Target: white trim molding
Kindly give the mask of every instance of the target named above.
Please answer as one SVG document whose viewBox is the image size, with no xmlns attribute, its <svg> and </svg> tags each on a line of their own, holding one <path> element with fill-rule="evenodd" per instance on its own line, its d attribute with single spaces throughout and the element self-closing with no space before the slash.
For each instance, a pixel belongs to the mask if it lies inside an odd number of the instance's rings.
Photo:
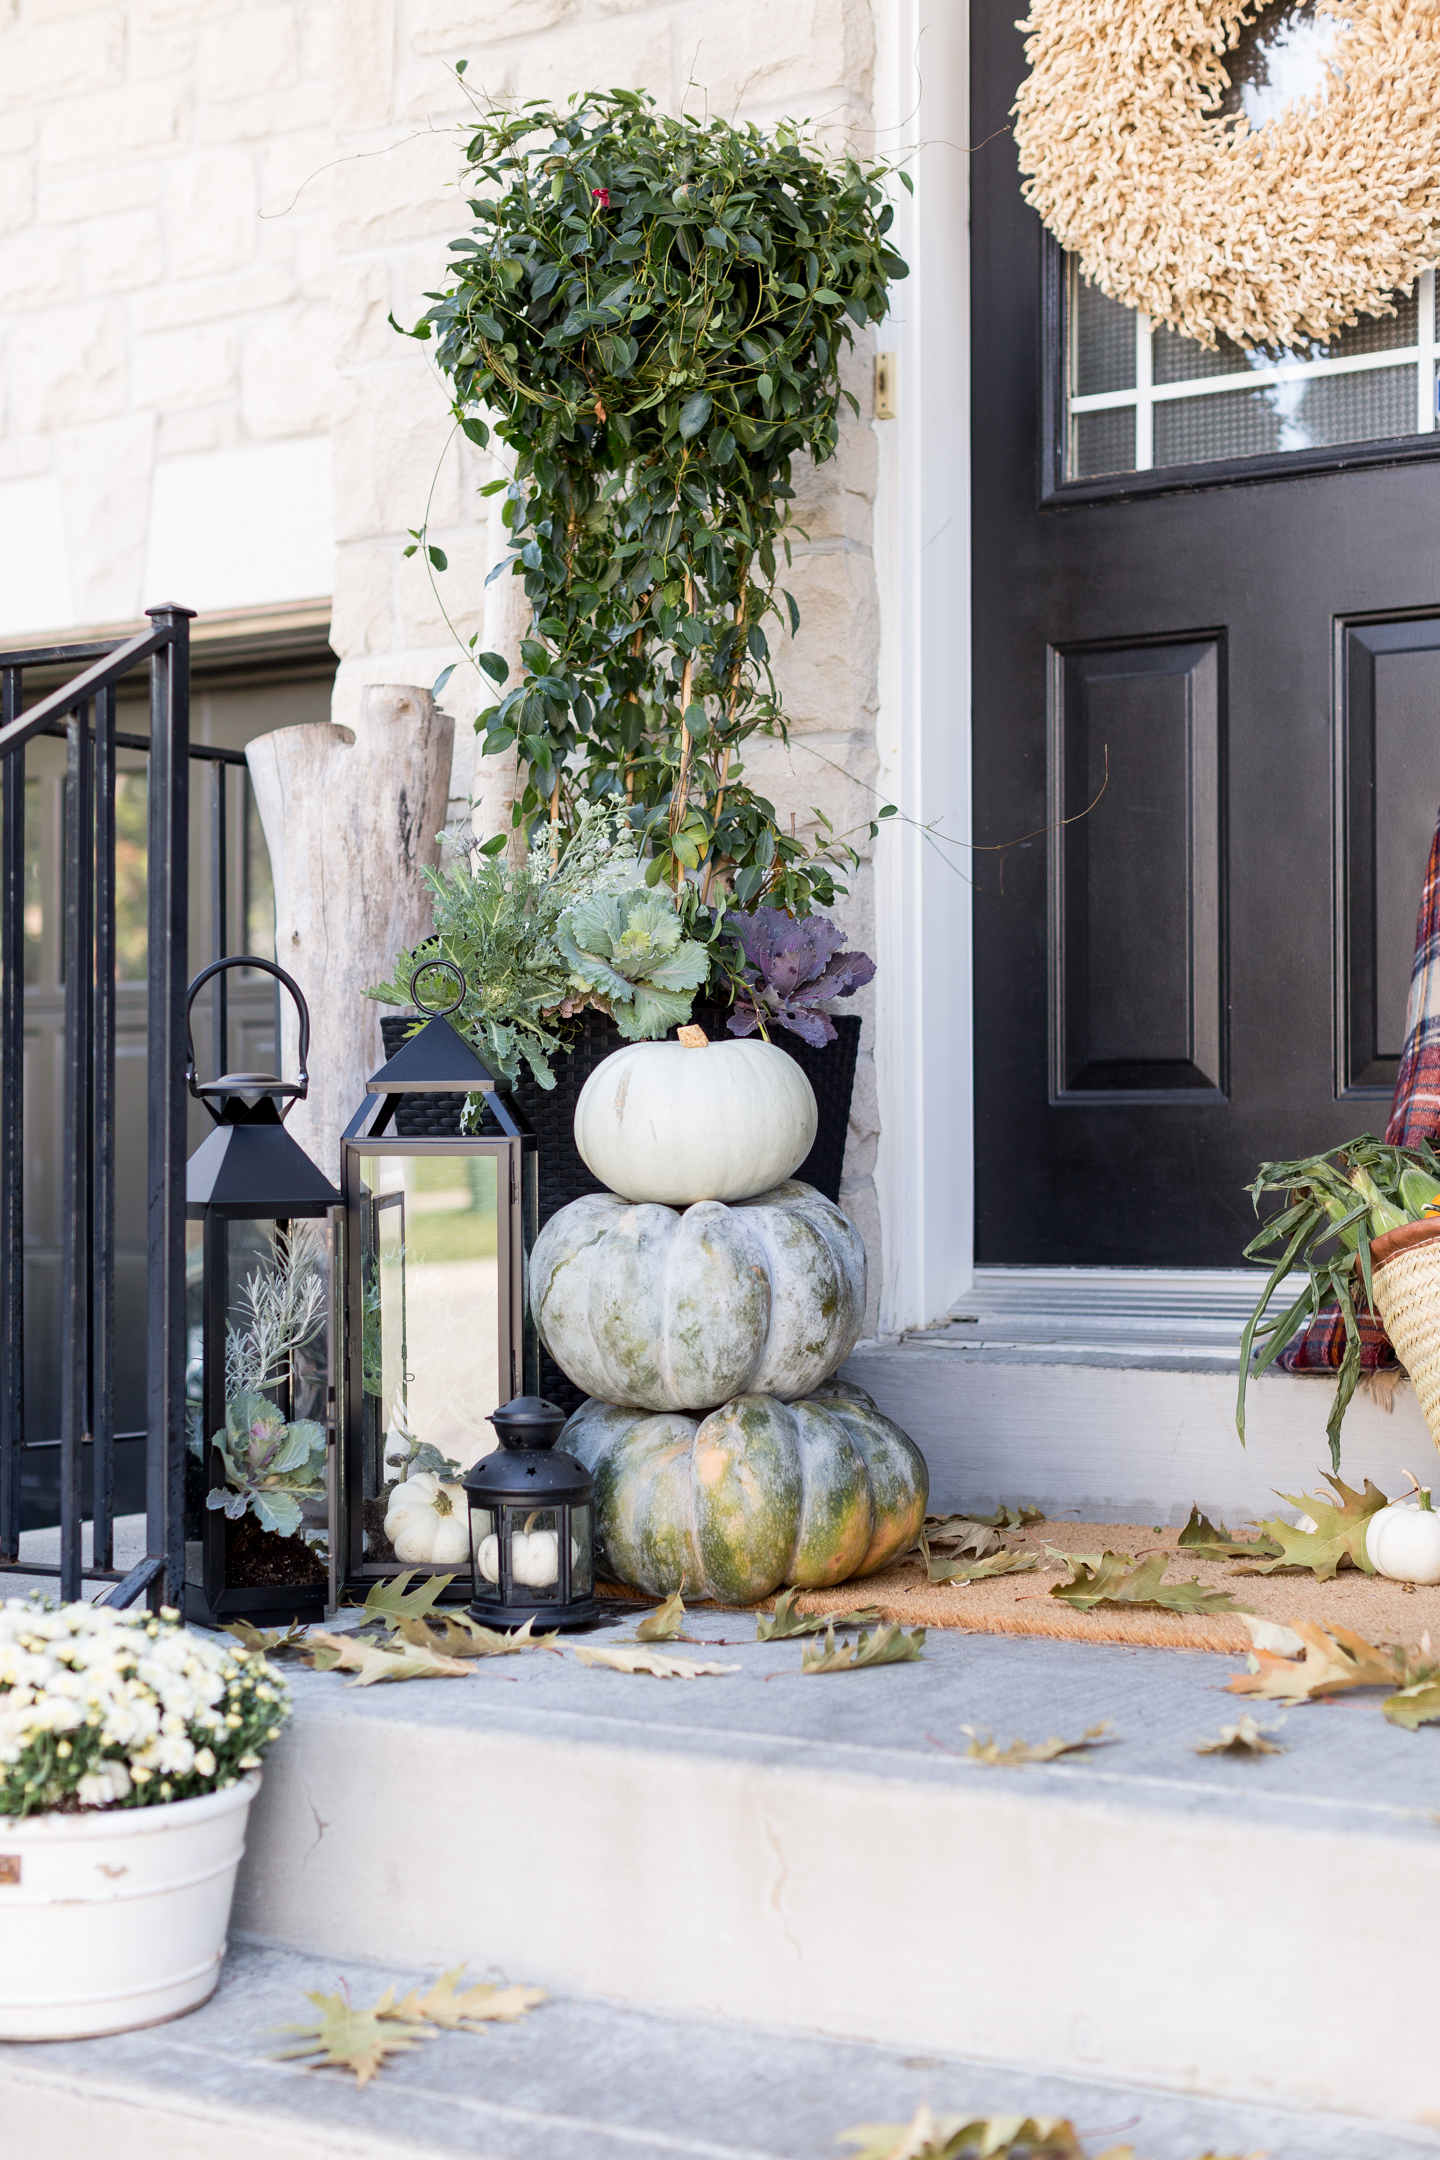
<svg viewBox="0 0 1440 2160">
<path fill-rule="evenodd" d="M 877 1180 L 884 1243 L 880 1327 L 893 1332 L 930 1322 L 948 1311 L 970 1283 L 973 1251 L 973 1094 L 971 992 L 969 385 L 968 334 L 968 8 L 955 0 L 888 0 L 878 10 L 877 153 L 905 164 L 915 183 L 914 197 L 895 189 L 897 243 L 910 268 L 879 342 L 896 353 L 896 419 L 874 423 L 881 441 L 876 546 L 882 622 L 878 735 L 881 793 L 901 811 L 883 827 L 877 870 L 878 952 L 876 1054 L 881 1120 Z"/>
</svg>

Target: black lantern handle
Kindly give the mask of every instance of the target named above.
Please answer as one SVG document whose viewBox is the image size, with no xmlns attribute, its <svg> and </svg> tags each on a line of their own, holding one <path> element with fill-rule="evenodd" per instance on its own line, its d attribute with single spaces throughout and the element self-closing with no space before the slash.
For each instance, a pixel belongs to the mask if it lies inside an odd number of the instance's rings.
<svg viewBox="0 0 1440 2160">
<path fill-rule="evenodd" d="M 198 1083 L 190 1015 L 194 1000 L 201 987 L 213 976 L 232 967 L 257 969 L 270 974 L 289 991 L 297 1007 L 299 1018 L 299 1077 L 297 1082 L 286 1082 L 277 1077 L 266 1085 L 262 1092 L 304 1100 L 308 1093 L 307 1063 L 310 1035 L 310 1021 L 307 1003 L 296 981 L 277 964 L 257 956 L 239 955 L 220 959 L 206 967 L 190 983 L 186 1003 L 187 1083 L 192 1094 L 201 1099 L 208 1090 Z M 279 1045 L 277 1040 L 275 1061 L 279 1064 Z"/>
<path fill-rule="evenodd" d="M 454 963 L 442 957 L 432 957 L 417 964 L 412 971 L 409 993 L 412 1003 L 428 1018 L 443 1018 L 463 1005 L 467 990 L 466 979 L 461 969 Z M 453 978 L 458 987 L 455 996 L 447 1003 L 428 1003 L 415 989 L 416 980 L 421 976 L 433 972 L 447 974 Z"/>
</svg>

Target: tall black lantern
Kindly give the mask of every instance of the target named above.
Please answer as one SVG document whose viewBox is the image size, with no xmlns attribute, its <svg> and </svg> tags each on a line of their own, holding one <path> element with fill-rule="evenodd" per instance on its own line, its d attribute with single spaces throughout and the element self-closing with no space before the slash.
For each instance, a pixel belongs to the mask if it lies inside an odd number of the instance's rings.
<svg viewBox="0 0 1440 2160">
<path fill-rule="evenodd" d="M 345 1347 L 340 1532 L 345 1581 L 353 1594 L 405 1567 L 457 1577 L 451 1597 L 463 1598 L 469 1556 L 465 1498 L 459 1480 L 493 1442 L 488 1426 L 499 1405 L 538 1387 L 539 1347 L 527 1307 L 528 1255 L 538 1229 L 537 1142 L 496 1077 L 445 1017 L 462 1002 L 465 981 L 453 964 L 438 959 L 417 970 L 410 994 L 426 1021 L 367 1083 L 369 1093 L 343 1137 Z M 393 1130 L 401 1106 L 462 1093 L 484 1100 L 475 1134 L 425 1137 L 423 1115 L 404 1119 L 421 1134 Z"/>
<path fill-rule="evenodd" d="M 309 1014 L 299 987 L 280 967 L 254 956 L 234 956 L 207 967 L 190 985 L 187 1001 L 187 1083 L 215 1124 L 187 1164 L 187 1405 L 191 1427 L 186 1496 L 186 1611 L 191 1618 L 217 1625 L 234 1616 L 263 1624 L 322 1617 L 330 1589 L 329 1364 L 330 1254 L 325 1222 L 341 1195 L 283 1127 L 285 1116 L 308 1093 Z M 300 1017 L 298 1080 L 248 1073 L 225 1074 L 206 1084 L 198 1080 L 188 1016 L 204 982 L 230 968 L 256 969 L 274 976 L 294 998 Z"/>
<path fill-rule="evenodd" d="M 564 1411 L 539 1397 L 526 1395 L 495 1411 L 492 1420 L 501 1446 L 474 1464 L 464 1477 L 470 1524 L 472 1618 L 492 1627 L 519 1627 L 532 1620 L 537 1628 L 587 1626 L 600 1615 L 594 1593 L 593 1478 L 578 1461 L 555 1446 L 567 1419 Z"/>
</svg>

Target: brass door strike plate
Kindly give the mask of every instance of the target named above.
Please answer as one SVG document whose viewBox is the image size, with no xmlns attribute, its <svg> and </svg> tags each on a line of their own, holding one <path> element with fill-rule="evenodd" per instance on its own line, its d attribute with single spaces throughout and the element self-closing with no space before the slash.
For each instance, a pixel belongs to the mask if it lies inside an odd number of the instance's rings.
<svg viewBox="0 0 1440 2160">
<path fill-rule="evenodd" d="M 874 417 L 878 420 L 891 420 L 897 416 L 897 382 L 896 355 L 892 353 L 877 353 L 875 357 L 874 384 Z"/>
</svg>

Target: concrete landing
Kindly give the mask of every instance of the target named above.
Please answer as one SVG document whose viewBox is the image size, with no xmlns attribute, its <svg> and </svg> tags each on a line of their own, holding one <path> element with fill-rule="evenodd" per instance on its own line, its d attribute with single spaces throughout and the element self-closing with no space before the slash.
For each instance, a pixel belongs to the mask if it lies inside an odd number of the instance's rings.
<svg viewBox="0 0 1440 2160">
<path fill-rule="evenodd" d="M 735 1676 L 667 1684 L 537 1655 L 484 1663 L 474 1678 L 354 1690 L 332 1675 L 296 1674 L 297 1721 L 267 1769 L 237 1903 L 236 1927 L 295 1950 L 423 1965 L 496 1960 L 517 1977 L 662 2013 L 721 2020 L 1239 2100 L 1419 2122 L 1440 2119 L 1440 2004 L 1430 1980 L 1440 1889 L 1440 1733 L 1387 1727 L 1374 1695 L 1290 1712 L 1280 1733 L 1291 1753 L 1249 1761 L 1190 1752 L 1242 1706 L 1219 1691 L 1236 1661 L 1196 1654 L 932 1633 L 921 1664 L 802 1679 L 799 1644 L 755 1645 L 752 1620 L 701 1610 L 684 1653 L 739 1664 Z M 1037 1740 L 1107 1720 L 1120 1740 L 1088 1758 L 1009 1772 L 965 1760 L 963 1723 Z"/>
<path fill-rule="evenodd" d="M 1201 2153 L 1264 2153 L 1273 2160 L 1411 2160 L 1440 2154 L 1440 2134 L 1363 2121 L 1177 2097 L 1093 2079 L 1014 2071 L 962 2058 L 705 2022 L 557 1994 L 522 2023 L 477 2035 L 445 2035 L 397 2059 L 362 2091 L 348 2076 L 269 2060 L 286 2039 L 273 2028 L 312 2015 L 304 1991 L 348 1984 L 356 2004 L 371 2004 L 391 1982 L 405 1990 L 421 1976 L 416 1970 L 235 1944 L 215 1998 L 196 2013 L 165 2025 L 99 2042 L 0 2047 L 0 2160 L 152 2160 L 155 2153 L 219 2160 L 665 2160 L 841 2160 L 840 2133 L 863 2121 L 906 2121 L 922 2098 L 941 2112 L 1032 2112 L 1070 2116 L 1093 2153 L 1121 2141 L 1149 2160 L 1197 2160 Z M 506 1977 L 545 1978 L 533 1960 Z"/>
</svg>

